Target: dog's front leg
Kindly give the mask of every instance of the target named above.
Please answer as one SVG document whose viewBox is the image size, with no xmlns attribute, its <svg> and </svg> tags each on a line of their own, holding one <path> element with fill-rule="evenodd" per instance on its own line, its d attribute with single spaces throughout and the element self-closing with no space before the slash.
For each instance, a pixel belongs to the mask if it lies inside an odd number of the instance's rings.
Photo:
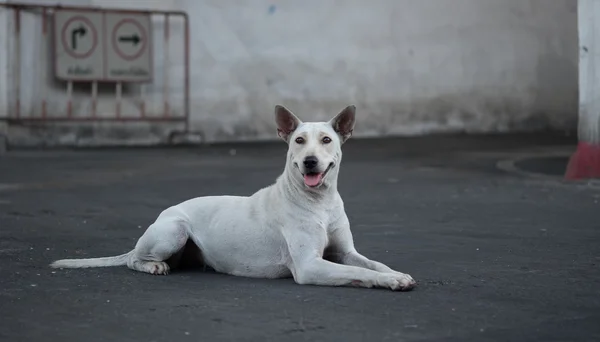
<svg viewBox="0 0 600 342">
<path fill-rule="evenodd" d="M 410 280 L 405 277 L 390 273 L 383 273 L 359 267 L 334 263 L 323 259 L 322 255 L 327 239 L 324 232 L 314 231 L 307 231 L 300 229 L 293 231 L 284 232 L 291 262 L 288 266 L 292 272 L 295 281 L 299 284 L 321 285 L 328 286 L 344 286 L 379 287 L 388 288 L 394 290 L 403 290 L 408 289 L 412 286 Z"/>
<path fill-rule="evenodd" d="M 378 272 L 393 274 L 401 278 L 405 279 L 405 281 L 410 287 L 414 287 L 416 284 L 415 280 L 408 274 L 396 271 L 392 269 L 386 265 L 382 263 L 377 261 L 371 260 L 357 252 L 356 249 L 345 253 L 340 253 L 339 260 L 340 264 L 349 265 L 360 267 Z"/>
<path fill-rule="evenodd" d="M 392 273 L 383 273 L 363 268 L 353 266 L 338 264 L 319 258 L 300 260 L 294 267 L 294 279 L 299 284 L 333 286 L 356 286 L 369 288 L 374 287 L 388 288 L 392 290 L 404 290 L 409 289 L 413 286 L 405 277 L 397 276 Z"/>
<path fill-rule="evenodd" d="M 404 277 L 411 287 L 415 287 L 416 283 L 410 275 L 400 272 L 394 270 L 382 263 L 377 261 L 371 260 L 358 252 L 355 248 L 352 235 L 347 217 L 344 214 L 332 231 L 330 236 L 329 247 L 330 258 L 342 264 L 365 268 L 371 270 L 378 272 L 395 274 L 400 277 Z"/>
<path fill-rule="evenodd" d="M 366 268 L 372 270 L 379 272 L 388 273 L 392 273 L 405 276 L 414 282 L 414 281 L 410 275 L 400 272 L 394 270 L 382 263 L 377 261 L 371 260 L 361 254 L 355 250 L 343 253 L 340 253 L 339 262 L 343 264 Z"/>
</svg>

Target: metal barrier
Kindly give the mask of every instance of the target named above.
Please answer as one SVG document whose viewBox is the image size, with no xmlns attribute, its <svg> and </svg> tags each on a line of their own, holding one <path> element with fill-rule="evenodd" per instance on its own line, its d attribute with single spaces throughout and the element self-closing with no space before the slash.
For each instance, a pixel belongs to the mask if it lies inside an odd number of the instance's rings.
<svg viewBox="0 0 600 342">
<path fill-rule="evenodd" d="M 12 60 L 9 65 L 11 93 L 8 97 L 13 100 L 7 117 L 0 119 L 12 122 L 81 122 L 98 121 L 121 122 L 183 122 L 188 132 L 190 109 L 190 44 L 189 21 L 187 13 L 180 11 L 136 10 L 75 6 L 14 3 L 0 3 L 0 9 L 12 16 L 12 30 L 8 33 L 13 42 Z M 125 64 L 142 52 L 122 52 L 115 44 L 121 43 L 133 46 L 155 45 L 153 19 L 157 19 L 163 23 L 162 49 L 151 49 L 147 46 L 140 47 L 139 51 L 147 48 L 149 53 L 150 77 L 138 77 L 139 71 L 131 66 L 133 81 L 123 75 L 130 70 L 109 76 L 106 65 L 109 58 L 115 58 Z M 26 104 L 30 109 L 24 113 L 23 71 L 36 65 L 23 65 L 24 38 L 29 42 L 40 39 L 39 55 L 36 59 L 41 63 L 39 74 L 27 82 L 38 87 L 38 93 L 34 93 Z M 65 71 L 74 73 L 74 78 L 65 77 L 57 65 L 57 56 L 68 58 L 88 58 L 97 45 L 104 53 L 98 57 L 103 63 L 90 63 L 90 68 L 99 68 L 103 74 L 99 77 L 93 76 L 87 77 L 83 74 L 91 72 L 78 67 Z M 172 45 L 173 41 L 171 23 L 178 18 L 183 19 L 182 66 L 182 75 L 172 76 Z M 56 54 L 57 44 L 51 44 L 51 39 L 64 45 L 72 44 L 74 49 L 79 37 L 85 35 L 93 41 L 87 52 L 77 54 L 67 51 L 71 56 Z M 145 38 L 136 35 L 115 37 L 120 28 L 132 30 L 145 30 L 140 23 L 136 23 L 131 16 L 147 16 L 148 27 Z M 157 58 L 162 60 L 161 84 L 155 82 L 154 62 Z M 24 37 L 24 14 L 33 18 L 28 28 L 33 37 Z M 173 92 L 170 86 L 171 81 L 181 81 L 178 92 Z M 75 110 L 75 93 L 86 96 L 77 98 L 78 111 Z M 128 97 L 123 87 L 131 87 L 132 96 Z M 49 63 L 54 67 L 54 75 L 48 75 Z M 125 100 L 129 108 L 136 108 L 135 112 L 124 110 Z M 93 18 L 99 18 L 97 22 L 102 29 L 95 28 Z M 107 25 L 113 25 L 112 33 L 107 35 Z M 110 50 L 117 53 L 117 58 L 108 54 Z M 178 96 L 181 100 L 176 104 L 172 98 Z M 62 36 L 58 40 L 56 31 Z M 66 16 L 62 13 L 70 13 L 71 17 Z M 64 97 L 65 103 L 61 102 L 60 97 Z M 84 13 L 75 19 L 77 13 Z M 58 24 L 65 26 L 57 29 Z M 113 46 L 108 45 L 109 38 Z M 104 109 L 99 111 L 101 103 Z"/>
</svg>

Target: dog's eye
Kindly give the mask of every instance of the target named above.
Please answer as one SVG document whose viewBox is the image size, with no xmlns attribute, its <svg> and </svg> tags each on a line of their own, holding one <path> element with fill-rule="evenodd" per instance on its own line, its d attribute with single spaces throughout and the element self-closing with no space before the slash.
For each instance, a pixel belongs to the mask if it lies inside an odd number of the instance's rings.
<svg viewBox="0 0 600 342">
<path fill-rule="evenodd" d="M 295 142 L 299 144 L 303 144 L 304 142 L 304 138 L 300 137 L 297 137 L 295 140 Z"/>
<path fill-rule="evenodd" d="M 327 137 L 324 137 L 322 140 L 323 143 L 327 144 L 331 142 L 332 141 L 331 138 Z"/>
</svg>

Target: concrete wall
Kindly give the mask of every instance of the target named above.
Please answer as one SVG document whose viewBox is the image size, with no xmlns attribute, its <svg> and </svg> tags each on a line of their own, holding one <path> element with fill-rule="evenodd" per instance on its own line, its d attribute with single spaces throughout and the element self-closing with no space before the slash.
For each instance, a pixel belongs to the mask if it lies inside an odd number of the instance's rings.
<svg viewBox="0 0 600 342">
<path fill-rule="evenodd" d="M 600 2 L 593 0 L 579 0 L 579 21 L 578 25 L 579 33 L 580 58 L 579 69 L 579 127 L 578 131 L 580 141 L 598 146 L 600 143 L 600 100 L 598 96 L 600 89 L 600 68 L 596 67 L 600 64 L 600 35 L 595 35 L 600 32 L 600 25 L 597 24 L 600 17 Z M 587 167 L 600 176 L 600 165 Z M 600 158 L 600 148 L 596 152 Z M 584 151 L 582 155 L 587 154 Z"/>
<path fill-rule="evenodd" d="M 88 0 L 71 3 L 126 7 L 159 6 L 163 9 L 183 9 L 190 13 L 192 38 L 191 51 L 191 129 L 202 133 L 208 141 L 275 138 L 272 113 L 274 104 L 283 103 L 305 120 L 326 120 L 349 103 L 358 106 L 359 121 L 355 134 L 359 136 L 404 135 L 446 131 L 491 132 L 543 128 L 566 129 L 575 127 L 577 116 L 577 67 L 578 55 L 576 1 L 570 0 L 381 0 L 368 2 L 363 0 L 243 1 L 197 0 L 143 1 Z M 13 142 L 20 143 L 50 141 L 77 144 L 90 144 L 98 142 L 156 142 L 165 138 L 165 131 L 152 125 L 130 125 L 115 132 L 112 126 L 103 125 L 26 129 L 18 127 L 10 129 Z M 34 70 L 25 70 L 24 105 L 28 112 L 35 114 L 37 106 L 26 103 L 36 99 Z M 53 92 L 53 111 L 64 111 L 64 89 L 51 82 L 45 85 Z M 171 85 L 173 93 L 173 109 L 179 113 L 183 110 L 180 83 Z M 159 77 L 146 93 L 160 101 L 162 81 Z M 170 50 L 181 62 L 180 45 L 174 39 Z M 113 105 L 108 92 L 103 102 L 108 114 Z M 76 108 L 85 112 L 87 99 L 82 98 Z M 161 75 L 162 59 L 155 58 L 157 74 Z M 181 37 L 182 29 L 174 29 L 171 34 Z M 39 55 L 32 46 L 31 56 Z M 156 22 L 158 36 L 162 26 Z M 156 52 L 160 58 L 160 43 Z"/>
</svg>

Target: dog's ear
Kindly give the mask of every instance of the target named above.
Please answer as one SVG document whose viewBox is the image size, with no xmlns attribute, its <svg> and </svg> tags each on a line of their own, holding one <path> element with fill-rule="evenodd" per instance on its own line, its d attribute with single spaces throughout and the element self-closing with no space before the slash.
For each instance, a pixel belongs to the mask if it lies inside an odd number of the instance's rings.
<svg viewBox="0 0 600 342">
<path fill-rule="evenodd" d="M 278 136 L 287 142 L 290 136 L 297 128 L 301 124 L 301 120 L 298 118 L 290 111 L 286 108 L 280 105 L 275 105 L 275 117 L 277 126 L 277 130 Z"/>
<path fill-rule="evenodd" d="M 341 111 L 341 112 L 329 121 L 335 131 L 341 136 L 342 143 L 349 139 L 353 133 L 355 122 L 355 116 L 356 108 L 354 105 L 350 105 Z"/>
</svg>

